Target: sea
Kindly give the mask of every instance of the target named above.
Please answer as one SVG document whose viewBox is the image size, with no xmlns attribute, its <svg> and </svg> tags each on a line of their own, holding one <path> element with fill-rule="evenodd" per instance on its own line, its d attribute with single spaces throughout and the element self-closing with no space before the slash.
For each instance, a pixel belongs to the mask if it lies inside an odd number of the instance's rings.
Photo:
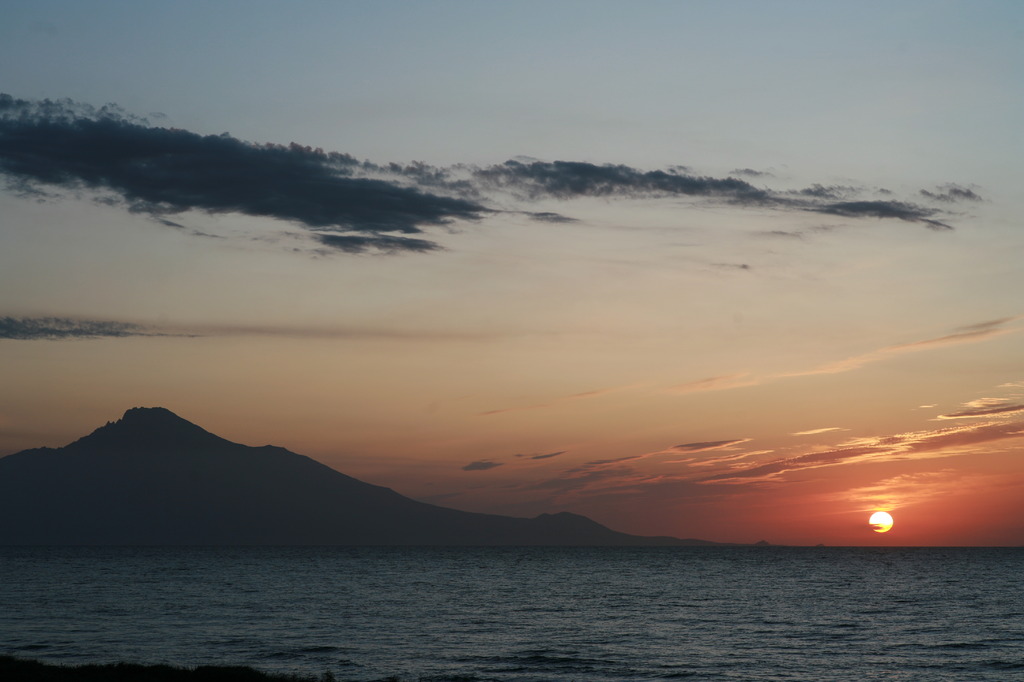
<svg viewBox="0 0 1024 682">
<path fill-rule="evenodd" d="M 210 547 L 180 548 L 0 547 L 0 654 L 61 664 L 128 662 L 182 666 L 243 665 L 270 672 L 357 681 L 754 680 L 950 680 L 1024 680 L 1024 548 L 870 548 L 719 546 L 666 548 Z"/>
</svg>

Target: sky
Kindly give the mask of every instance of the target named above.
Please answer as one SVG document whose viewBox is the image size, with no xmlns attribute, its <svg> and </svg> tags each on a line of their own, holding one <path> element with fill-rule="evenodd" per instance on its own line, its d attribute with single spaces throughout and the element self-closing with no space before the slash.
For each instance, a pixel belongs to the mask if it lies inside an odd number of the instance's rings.
<svg viewBox="0 0 1024 682">
<path fill-rule="evenodd" d="M 1015 1 L 779 2 L 154 2 L 0 1 L 0 455 L 38 446 L 61 447 L 135 406 L 162 406 L 220 436 L 249 445 L 276 444 L 412 498 L 464 510 L 523 516 L 570 510 L 625 532 L 747 543 L 854 545 L 1024 545 L 1024 235 L 1024 127 L 1024 4 Z M 878 509 L 892 513 L 892 530 L 875 534 L 866 521 Z"/>
</svg>

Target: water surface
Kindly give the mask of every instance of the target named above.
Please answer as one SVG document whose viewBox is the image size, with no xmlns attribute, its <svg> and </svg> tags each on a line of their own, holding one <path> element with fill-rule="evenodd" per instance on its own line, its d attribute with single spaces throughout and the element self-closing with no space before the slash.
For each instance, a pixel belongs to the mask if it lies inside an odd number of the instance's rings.
<svg viewBox="0 0 1024 682">
<path fill-rule="evenodd" d="M 183 665 L 249 665 L 263 670 L 318 675 L 328 670 L 341 680 L 586 680 L 712 679 L 717 680 L 1005 680 L 1024 675 L 1024 549 L 840 548 L 730 547 L 704 548 L 0 548 L 0 653 L 58 663 L 132 662 Z"/>
</svg>

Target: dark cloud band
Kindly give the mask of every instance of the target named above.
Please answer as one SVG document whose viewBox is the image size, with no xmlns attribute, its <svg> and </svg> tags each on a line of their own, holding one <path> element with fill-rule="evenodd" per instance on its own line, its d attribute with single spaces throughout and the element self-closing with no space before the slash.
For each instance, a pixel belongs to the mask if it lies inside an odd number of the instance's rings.
<svg viewBox="0 0 1024 682">
<path fill-rule="evenodd" d="M 209 213 L 230 212 L 292 221 L 312 230 L 339 230 L 358 233 L 354 239 L 325 238 L 320 243 L 347 251 L 359 251 L 379 246 L 388 251 L 404 250 L 423 251 L 434 247 L 429 242 L 379 236 L 383 233 L 421 234 L 423 226 L 445 225 L 457 219 L 476 220 L 488 209 L 465 199 L 434 194 L 386 180 L 352 176 L 360 165 L 352 156 L 296 145 L 251 144 L 225 134 L 204 136 L 184 130 L 151 127 L 112 110 L 92 110 L 72 102 L 28 102 L 0 94 L 0 170 L 25 192 L 40 185 L 113 192 L 131 211 L 162 215 L 197 210 Z"/>
<path fill-rule="evenodd" d="M 737 178 L 716 178 L 691 175 L 676 169 L 665 171 L 643 171 L 623 165 L 600 165 L 582 162 L 560 161 L 549 162 L 535 161 L 527 163 L 511 160 L 505 163 L 476 170 L 474 174 L 479 182 L 496 187 L 516 191 L 532 198 L 551 197 L 565 199 L 584 196 L 601 197 L 616 196 L 639 197 L 674 195 L 697 196 L 713 196 L 730 199 L 742 203 L 763 203 L 771 198 L 769 193 Z"/>
<path fill-rule="evenodd" d="M 378 252 L 429 252 L 440 248 L 435 242 L 418 236 L 427 228 L 474 220 L 498 212 L 481 203 L 480 196 L 506 193 L 525 201 L 543 199 L 688 197 L 741 206 L 755 206 L 855 218 L 898 219 L 938 230 L 953 229 L 936 218 L 940 210 L 906 202 L 853 200 L 858 188 L 814 185 L 804 190 L 782 192 L 756 186 L 736 175 L 754 178 L 766 174 L 740 168 L 729 177 L 700 176 L 683 165 L 650 172 L 628 166 L 571 161 L 512 160 L 487 167 L 377 164 L 340 153 L 294 144 L 254 144 L 227 135 L 202 135 L 179 129 L 156 127 L 111 105 L 97 109 L 71 100 L 26 101 L 0 93 L 0 171 L 15 189 L 41 195 L 45 188 L 93 191 L 104 201 L 119 203 L 131 211 L 148 214 L 168 225 L 181 227 L 164 216 L 192 210 L 213 214 L 232 213 L 289 221 L 307 228 L 321 247 L 349 253 Z M 946 184 L 939 194 L 923 191 L 921 196 L 940 201 L 978 200 L 973 190 Z M 522 212 L 534 220 L 553 224 L 573 222 L 572 218 L 553 212 Z"/>
<path fill-rule="evenodd" d="M 436 243 L 428 240 L 388 235 L 354 235 L 321 233 L 316 235 L 317 240 L 323 245 L 349 253 L 363 253 L 369 251 L 376 251 L 388 253 L 394 253 L 403 251 L 420 252 L 426 252 L 436 250 L 440 248 Z"/>
<path fill-rule="evenodd" d="M 855 187 L 814 185 L 802 190 L 784 193 L 758 187 L 737 177 L 718 178 L 694 175 L 685 167 L 675 167 L 666 171 L 645 171 L 622 165 L 600 165 L 582 162 L 560 161 L 549 162 L 537 161 L 523 162 L 512 160 L 505 163 L 475 170 L 473 176 L 482 186 L 510 191 L 528 199 L 536 200 L 544 198 L 567 199 L 579 197 L 615 197 L 638 198 L 682 196 L 713 199 L 735 205 L 752 206 L 767 206 L 854 218 L 890 218 L 919 223 L 931 229 L 946 230 L 953 228 L 933 218 L 939 212 L 935 209 L 898 201 L 838 201 L 858 191 Z M 750 175 L 747 169 L 740 172 Z"/>
<path fill-rule="evenodd" d="M 906 202 L 894 201 L 849 201 L 832 203 L 816 206 L 809 206 L 808 210 L 826 214 L 856 218 L 866 217 L 881 218 L 892 218 L 910 222 L 918 222 L 931 229 L 940 230 L 951 230 L 953 227 L 932 218 L 938 211 Z"/>
<path fill-rule="evenodd" d="M 460 468 L 464 471 L 483 471 L 504 465 L 500 462 L 480 460 L 472 462 Z"/>
<path fill-rule="evenodd" d="M 52 340 L 84 338 L 101 338 L 161 335 L 142 326 L 129 323 L 109 321 L 80 320 L 67 318 L 51 317 L 31 318 L 0 316 L 0 339 L 29 340 Z"/>
</svg>

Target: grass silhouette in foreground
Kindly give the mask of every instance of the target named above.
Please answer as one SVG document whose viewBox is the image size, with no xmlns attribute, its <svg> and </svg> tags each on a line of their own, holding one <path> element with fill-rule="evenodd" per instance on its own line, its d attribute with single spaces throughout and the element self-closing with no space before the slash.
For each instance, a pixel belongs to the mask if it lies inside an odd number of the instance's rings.
<svg viewBox="0 0 1024 682">
<path fill-rule="evenodd" d="M 318 678 L 301 676 L 264 673 L 249 667 L 236 666 L 201 666 L 194 668 L 181 668 L 164 665 L 143 665 L 126 663 L 68 666 L 47 664 L 32 660 L 19 659 L 11 656 L 0 656 L 0 679 L 10 682 L 334 682 L 334 676 L 328 672 Z"/>
</svg>

